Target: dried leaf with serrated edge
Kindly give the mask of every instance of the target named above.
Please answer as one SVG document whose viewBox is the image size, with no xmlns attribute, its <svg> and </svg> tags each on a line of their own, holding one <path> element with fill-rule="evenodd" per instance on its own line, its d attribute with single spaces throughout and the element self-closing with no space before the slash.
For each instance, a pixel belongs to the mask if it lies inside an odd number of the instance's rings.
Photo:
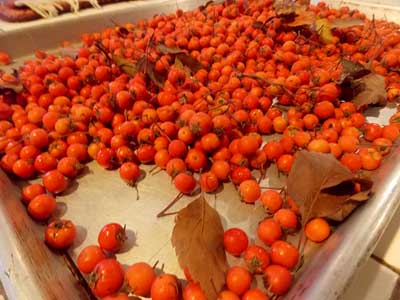
<svg viewBox="0 0 400 300">
<path fill-rule="evenodd" d="M 360 92 L 351 100 L 354 104 L 357 110 L 366 108 L 370 105 L 378 104 L 379 105 L 386 105 L 387 95 L 385 85 L 385 78 L 380 75 L 375 73 L 371 73 L 355 81 L 362 87 L 363 87 L 361 92 Z"/>
<path fill-rule="evenodd" d="M 190 55 L 189 55 L 185 53 L 180 49 L 175 47 L 169 47 L 165 45 L 161 44 L 160 43 L 157 47 L 158 51 L 159 51 L 164 54 L 170 54 L 175 55 L 175 63 L 178 59 L 179 61 L 179 65 L 188 69 L 184 70 L 186 71 L 188 70 L 193 72 L 194 73 L 203 68 L 205 67 L 197 60 Z"/>
<path fill-rule="evenodd" d="M 331 29 L 330 22 L 326 19 L 317 19 L 315 22 L 315 29 L 317 32 L 320 38 L 321 42 L 328 44 L 332 43 L 334 37 L 331 31 Z"/>
<path fill-rule="evenodd" d="M 336 28 L 341 29 L 355 26 L 364 25 L 364 20 L 360 19 L 347 18 L 345 19 L 336 19 L 332 21 L 330 21 L 330 28 L 332 29 Z"/>
<path fill-rule="evenodd" d="M 316 16 L 313 12 L 309 11 L 303 11 L 305 12 L 301 12 L 294 20 L 294 21 L 287 24 L 289 27 L 293 27 L 310 26 L 314 24 L 316 20 Z"/>
<path fill-rule="evenodd" d="M 340 63 L 342 66 L 342 75 L 339 81 L 339 83 L 347 82 L 351 81 L 355 79 L 358 79 L 366 75 L 367 75 L 372 72 L 365 66 L 357 62 L 355 62 L 345 59 L 341 56 Z"/>
<path fill-rule="evenodd" d="M 174 54 L 183 53 L 183 52 L 180 48 L 174 47 L 169 47 L 163 44 L 158 44 L 157 46 L 157 50 L 163 54 Z"/>
<path fill-rule="evenodd" d="M 125 73 L 132 77 L 139 71 L 138 69 L 138 65 L 124 58 L 114 55 L 113 54 L 112 59 L 117 66 Z"/>
<path fill-rule="evenodd" d="M 142 72 L 147 75 L 154 84 L 160 88 L 164 87 L 165 78 L 160 74 L 156 72 L 154 63 L 150 61 L 149 61 L 145 56 L 138 60 L 138 61 L 136 66 L 137 70 Z"/>
<path fill-rule="evenodd" d="M 183 53 L 179 53 L 177 54 L 176 55 L 176 59 L 177 58 L 181 61 L 183 65 L 187 67 L 194 73 L 195 73 L 201 69 L 205 68 L 204 67 L 201 63 L 190 55 Z"/>
<path fill-rule="evenodd" d="M 304 150 L 299 152 L 289 173 L 287 184 L 288 193 L 294 200 L 298 204 L 300 212 L 302 216 L 302 220 L 303 226 L 314 214 L 314 208 L 319 200 L 319 196 L 322 190 L 336 186 L 345 181 L 353 180 L 353 174 L 336 159 L 333 155 L 329 154 L 310 152 Z"/>
<path fill-rule="evenodd" d="M 151 64 L 147 72 L 147 74 L 149 77 L 154 83 L 157 87 L 162 88 L 163 88 L 165 80 L 166 79 L 155 70 L 155 65 L 153 64 Z"/>
<path fill-rule="evenodd" d="M 354 179 L 340 183 L 340 184 L 330 188 L 323 189 L 319 195 L 314 207 L 312 215 L 309 217 L 322 217 L 337 221 L 342 221 L 359 205 L 363 202 L 369 199 L 369 196 L 371 192 L 372 184 L 372 180 L 366 179 L 354 178 Z M 360 186 L 360 192 L 354 193 L 356 184 Z"/>
<path fill-rule="evenodd" d="M 182 269 L 187 269 L 194 281 L 199 283 L 206 295 L 208 300 L 216 300 L 220 291 L 223 287 L 225 283 L 225 272 L 227 268 L 227 264 L 225 252 L 223 245 L 223 236 L 224 232 L 219 215 L 215 209 L 211 207 L 203 197 L 199 197 L 184 208 L 180 210 L 176 218 L 171 240 L 175 250 L 180 265 Z"/>
</svg>

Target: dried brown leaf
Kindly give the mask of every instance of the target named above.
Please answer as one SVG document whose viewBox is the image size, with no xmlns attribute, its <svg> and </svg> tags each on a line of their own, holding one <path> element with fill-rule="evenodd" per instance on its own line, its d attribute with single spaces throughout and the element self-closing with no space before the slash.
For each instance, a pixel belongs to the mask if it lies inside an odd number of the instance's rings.
<svg viewBox="0 0 400 300">
<path fill-rule="evenodd" d="M 158 44 L 156 47 L 158 51 L 162 53 L 163 54 L 174 54 L 183 53 L 183 52 L 180 48 L 176 47 L 169 47 L 164 44 Z"/>
<path fill-rule="evenodd" d="M 317 32 L 320 38 L 321 42 L 328 44 L 333 43 L 334 39 L 334 37 L 332 33 L 332 29 L 338 28 L 339 29 L 346 28 L 358 25 L 363 25 L 364 21 L 357 19 L 340 19 L 332 21 L 328 21 L 330 20 L 324 18 L 320 19 L 317 19 L 314 24 L 315 29 Z"/>
<path fill-rule="evenodd" d="M 310 11 L 303 11 L 305 12 L 301 12 L 298 16 L 295 17 L 294 21 L 287 24 L 289 27 L 293 27 L 310 26 L 314 24 L 316 20 L 316 17 L 314 13 Z"/>
<path fill-rule="evenodd" d="M 283 0 L 275 0 L 273 4 L 273 7 L 277 16 L 284 17 L 296 16 L 307 9 L 307 4 L 302 4 L 303 1 Z"/>
<path fill-rule="evenodd" d="M 12 91 L 16 93 L 19 93 L 23 91 L 23 85 L 20 83 L 19 82 L 13 83 L 6 82 L 2 80 L 0 80 L 0 94 L 2 94 L 1 90 L 2 91 L 6 92 L 7 91 Z"/>
<path fill-rule="evenodd" d="M 268 29 L 268 28 L 264 23 L 257 21 L 253 23 L 252 26 L 252 27 L 256 29 L 260 29 L 265 33 L 267 33 Z"/>
<path fill-rule="evenodd" d="M 313 209 L 313 214 L 309 217 L 323 217 L 338 221 L 343 221 L 356 207 L 369 198 L 372 186 L 372 181 L 368 179 L 354 179 L 349 181 L 345 181 L 338 185 L 333 187 L 322 190 L 320 193 Z M 354 192 L 356 183 L 360 185 L 361 191 L 357 193 Z"/>
<path fill-rule="evenodd" d="M 130 32 L 126 27 L 122 26 L 118 26 L 116 30 L 119 36 L 124 37 L 126 37 L 129 33 Z"/>
<path fill-rule="evenodd" d="M 299 206 L 303 224 L 305 224 L 314 214 L 314 208 L 318 199 L 321 190 L 339 185 L 341 183 L 353 179 L 353 174 L 338 161 L 333 155 L 329 154 L 317 153 L 304 151 L 300 151 L 288 176 L 288 193 Z"/>
<path fill-rule="evenodd" d="M 216 300 L 219 293 L 225 282 L 225 272 L 227 268 L 227 264 L 225 252 L 223 245 L 223 229 L 220 218 L 216 210 L 211 207 L 203 197 L 199 197 L 184 208 L 178 213 L 173 231 L 171 240 L 175 250 L 180 265 L 182 269 L 187 268 L 193 279 L 198 282 L 204 291 L 208 300 Z"/>
<path fill-rule="evenodd" d="M 356 26 L 364 25 L 364 20 L 360 19 L 348 18 L 344 19 L 336 19 L 332 21 L 330 21 L 330 26 L 333 30 L 334 28 L 341 29 Z"/>
<path fill-rule="evenodd" d="M 181 61 L 177 56 L 175 59 L 174 65 L 179 68 L 183 70 L 185 72 L 186 76 L 190 78 L 191 76 L 191 70 L 182 63 Z"/>
<path fill-rule="evenodd" d="M 177 54 L 176 55 L 176 59 L 177 58 L 181 61 L 183 65 L 187 67 L 194 73 L 195 73 L 201 69 L 205 68 L 204 67 L 201 63 L 190 55 L 183 53 L 179 53 Z"/>
<path fill-rule="evenodd" d="M 371 73 L 371 70 L 370 70 L 365 66 L 357 62 L 353 62 L 342 57 L 341 56 L 340 63 L 342 66 L 342 75 L 339 81 L 339 83 L 350 82 L 353 80 L 358 79 L 362 77 Z"/>
<path fill-rule="evenodd" d="M 161 75 L 155 71 L 155 67 L 153 63 L 151 67 L 148 71 L 147 74 L 149 77 L 154 83 L 157 87 L 162 88 L 163 88 L 165 80 L 165 78 Z"/>
<path fill-rule="evenodd" d="M 132 77 L 139 71 L 138 66 L 138 65 L 133 62 L 121 57 L 114 55 L 113 54 L 112 59 L 114 62 L 121 70 L 127 74 Z"/>
<path fill-rule="evenodd" d="M 328 44 L 332 43 L 334 39 L 333 40 L 334 37 L 331 31 L 331 25 L 328 19 L 317 19 L 314 24 L 315 25 L 315 29 L 317 32 L 320 38 L 321 42 Z"/>
<path fill-rule="evenodd" d="M 185 52 L 178 48 L 174 47 L 169 47 L 163 44 L 158 44 L 157 47 L 158 51 L 159 51 L 164 54 L 170 54 L 175 56 L 175 63 L 178 59 L 179 65 L 185 67 L 187 72 L 187 70 L 189 70 L 194 73 L 203 68 L 205 67 L 197 60 L 190 55 L 185 53 Z"/>
<path fill-rule="evenodd" d="M 382 105 L 386 105 L 387 95 L 385 85 L 385 80 L 383 76 L 375 73 L 371 73 L 355 81 L 355 85 L 361 88 L 361 92 L 357 93 L 355 97 L 351 100 L 355 105 L 357 110 L 366 108 L 370 105 L 376 105 L 374 104 Z"/>
<path fill-rule="evenodd" d="M 138 71 L 142 72 L 147 75 L 154 84 L 160 88 L 164 87 L 165 78 L 155 70 L 155 66 L 154 62 L 149 61 L 145 56 L 138 60 L 136 67 Z"/>
</svg>

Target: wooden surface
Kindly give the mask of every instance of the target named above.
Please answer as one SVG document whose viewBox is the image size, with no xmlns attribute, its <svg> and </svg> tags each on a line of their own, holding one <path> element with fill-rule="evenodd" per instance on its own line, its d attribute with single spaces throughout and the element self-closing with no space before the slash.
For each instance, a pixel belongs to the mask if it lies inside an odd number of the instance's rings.
<svg viewBox="0 0 400 300">
<path fill-rule="evenodd" d="M 63 255 L 56 254 L 49 250 L 43 241 L 43 236 L 44 226 L 33 222 L 26 212 L 26 210 L 20 200 L 20 191 L 18 187 L 10 181 L 8 177 L 0 170 L 0 224 L 1 232 L 0 241 L 1 245 L 0 250 L 0 256 L 2 260 L 0 265 L 1 279 L 10 299 L 27 300 L 84 300 L 89 299 L 85 291 L 68 269 Z"/>
</svg>

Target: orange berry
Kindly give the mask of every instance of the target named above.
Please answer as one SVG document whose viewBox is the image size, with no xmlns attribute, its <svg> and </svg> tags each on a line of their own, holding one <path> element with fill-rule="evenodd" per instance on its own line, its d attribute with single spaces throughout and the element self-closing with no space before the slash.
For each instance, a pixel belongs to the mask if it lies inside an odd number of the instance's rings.
<svg viewBox="0 0 400 300">
<path fill-rule="evenodd" d="M 240 300 L 240 297 L 233 292 L 228 290 L 225 290 L 221 292 L 218 297 L 219 300 Z"/>
<path fill-rule="evenodd" d="M 220 140 L 216 134 L 214 133 L 208 133 L 201 137 L 201 145 L 205 152 L 211 152 L 217 149 L 220 145 Z"/>
<path fill-rule="evenodd" d="M 398 127 L 394 125 L 387 125 L 382 128 L 382 137 L 390 140 L 393 142 L 399 137 L 400 131 Z"/>
<path fill-rule="evenodd" d="M 226 285 L 228 289 L 238 295 L 241 295 L 245 293 L 250 287 L 252 279 L 251 276 L 250 272 L 246 269 L 242 267 L 238 266 L 234 266 L 229 269 L 226 276 Z"/>
<path fill-rule="evenodd" d="M 336 143 L 329 143 L 330 151 L 331 154 L 337 158 L 338 158 L 342 155 L 343 151 L 341 147 Z"/>
<path fill-rule="evenodd" d="M 352 126 L 344 127 L 341 133 L 342 136 L 353 136 L 357 138 L 357 139 L 360 138 L 361 134 L 360 130 L 356 127 Z"/>
<path fill-rule="evenodd" d="M 308 150 L 312 152 L 330 153 L 330 147 L 328 141 L 327 141 L 323 139 L 313 139 L 308 145 Z"/>
<path fill-rule="evenodd" d="M 359 154 L 361 158 L 362 166 L 363 169 L 368 170 L 373 170 L 377 169 L 380 165 L 382 161 L 383 158 L 380 152 L 374 148 L 364 148 L 360 150 Z"/>
<path fill-rule="evenodd" d="M 230 173 L 230 166 L 228 162 L 223 160 L 215 160 L 211 167 L 211 172 L 214 173 L 219 180 L 223 181 L 227 180 Z"/>
<path fill-rule="evenodd" d="M 268 160 L 275 161 L 281 156 L 284 154 L 284 150 L 282 144 L 278 141 L 273 141 L 266 143 L 262 149 L 265 153 L 268 159 Z"/>
<path fill-rule="evenodd" d="M 269 212 L 274 213 L 278 211 L 282 206 L 282 198 L 280 193 L 274 190 L 266 190 L 261 194 L 260 199 L 263 205 Z"/>
<path fill-rule="evenodd" d="M 319 124 L 319 120 L 317 116 L 313 114 L 306 114 L 303 118 L 305 128 L 309 130 L 313 130 Z"/>
<path fill-rule="evenodd" d="M 294 162 L 294 156 L 290 154 L 282 154 L 284 155 L 280 156 L 277 162 L 277 166 L 280 171 L 287 174 L 288 173 L 289 173 Z"/>
<path fill-rule="evenodd" d="M 281 225 L 273 219 L 266 219 L 259 223 L 257 230 L 257 235 L 261 241 L 265 243 L 269 247 L 272 243 L 281 238 L 282 234 Z"/>
<path fill-rule="evenodd" d="M 362 161 L 360 156 L 358 154 L 352 153 L 344 153 L 340 161 L 341 163 L 353 172 L 355 172 L 361 169 L 362 165 Z"/>
<path fill-rule="evenodd" d="M 239 192 L 243 201 L 246 203 L 252 203 L 256 202 L 259 198 L 261 194 L 261 190 L 259 185 L 256 180 L 250 179 L 249 180 L 245 180 L 239 184 Z"/>
<path fill-rule="evenodd" d="M 156 275 L 154 270 L 151 266 L 144 262 L 139 262 L 130 266 L 127 270 L 125 274 L 126 281 L 128 285 L 130 290 L 136 295 L 141 296 L 149 296 L 150 294 L 151 287 L 153 283 L 156 278 Z"/>
<path fill-rule="evenodd" d="M 392 147 L 392 143 L 393 144 L 391 140 L 386 138 L 377 138 L 379 139 L 375 139 L 373 143 L 374 148 L 378 150 L 382 155 L 385 155 L 389 153 Z"/>
<path fill-rule="evenodd" d="M 315 218 L 307 223 L 304 230 L 305 232 L 306 237 L 310 240 L 314 242 L 319 243 L 325 240 L 330 236 L 331 230 L 329 225 L 325 219 L 321 218 Z"/>
<path fill-rule="evenodd" d="M 298 222 L 296 214 L 291 210 L 289 209 L 281 208 L 275 213 L 273 217 L 275 221 L 276 221 L 280 224 L 282 228 L 291 229 L 295 229 L 297 226 Z"/>
<path fill-rule="evenodd" d="M 208 193 L 213 192 L 219 187 L 219 182 L 217 176 L 212 172 L 204 172 L 206 173 L 202 173 L 200 177 L 200 184 L 201 188 L 203 191 Z"/>
<path fill-rule="evenodd" d="M 271 245 L 270 251 L 270 255 L 272 264 L 275 264 L 280 265 L 288 269 L 292 269 L 297 265 L 299 258 L 299 252 L 297 248 L 291 244 L 285 241 L 279 240 L 278 240 Z"/>
<path fill-rule="evenodd" d="M 296 145 L 297 146 L 303 148 L 307 147 L 311 140 L 311 136 L 309 132 L 304 131 L 300 131 L 296 133 L 294 137 L 294 141 Z"/>
<path fill-rule="evenodd" d="M 272 122 L 273 122 L 273 127 L 275 131 L 275 132 L 282 133 L 283 133 L 286 128 L 287 128 L 288 124 L 287 120 L 282 116 L 277 116 L 279 117 L 274 118 Z"/>
<path fill-rule="evenodd" d="M 359 141 L 356 137 L 352 136 L 341 136 L 338 141 L 338 144 L 344 152 L 352 153 L 356 151 L 359 145 Z"/>
<path fill-rule="evenodd" d="M 238 145 L 238 149 L 240 153 L 246 156 L 252 155 L 256 153 L 259 147 L 259 143 L 256 137 L 249 135 L 245 136 L 243 136 L 243 137 L 239 139 Z"/>
<path fill-rule="evenodd" d="M 382 137 L 383 130 L 381 126 L 378 124 L 373 123 L 369 123 L 364 126 L 364 137 L 367 141 L 371 141 L 371 142 L 376 139 Z"/>
<path fill-rule="evenodd" d="M 316 104 L 314 108 L 314 113 L 318 118 L 323 119 L 327 119 L 333 116 L 334 116 L 334 106 L 331 102 L 327 101 L 321 101 Z"/>
</svg>

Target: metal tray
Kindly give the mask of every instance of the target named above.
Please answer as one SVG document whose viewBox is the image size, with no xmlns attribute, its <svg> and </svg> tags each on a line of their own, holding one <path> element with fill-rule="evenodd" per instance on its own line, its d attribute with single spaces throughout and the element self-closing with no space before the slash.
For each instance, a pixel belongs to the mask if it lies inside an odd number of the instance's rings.
<svg viewBox="0 0 400 300">
<path fill-rule="evenodd" d="M 169 239 L 175 218 L 171 217 L 157 219 L 156 215 L 176 194 L 167 175 L 162 172 L 153 176 L 148 174 L 139 184 L 140 200 L 136 202 L 136 191 L 122 182 L 117 172 L 103 170 L 93 161 L 88 166 L 84 174 L 77 179 L 62 196 L 57 197 L 58 207 L 56 216 L 73 220 L 78 227 L 78 237 L 72 248 L 66 253 L 54 253 L 43 244 L 43 225 L 35 223 L 28 217 L 20 200 L 20 186 L 26 183 L 10 179 L 0 170 L 0 278 L 10 299 L 59 300 L 89 299 L 85 284 L 72 262 L 83 247 L 97 242 L 97 234 L 102 225 L 108 222 L 119 222 L 127 226 L 128 242 L 118 258 L 125 266 L 140 260 L 152 263 L 158 260 L 160 265 L 164 264 L 164 271 L 182 274 Z M 400 192 L 400 162 L 397 158 L 400 154 L 400 148 L 395 148 L 376 174 L 374 196 L 360 208 L 320 247 L 310 250 L 313 254 L 304 266 L 299 277 L 285 300 L 329 300 L 338 299 L 350 281 L 353 274 L 371 253 L 400 203 L 397 199 Z M 36 49 L 55 49 L 62 40 L 78 40 L 80 32 L 97 31 L 107 26 L 112 26 L 114 21 L 121 23 L 142 19 L 160 13 L 175 11 L 178 7 L 185 10 L 194 8 L 207 1 L 179 0 L 152 0 L 111 5 L 99 12 L 84 13 L 77 23 L 77 15 L 67 15 L 56 19 L 35 21 L 21 27 L 9 27 L 0 34 L 0 49 L 10 52 L 17 61 L 21 61 Z M 221 214 L 223 225 L 243 227 L 249 234 L 254 234 L 258 222 L 265 214 L 260 206 L 248 206 L 240 202 L 236 192 L 231 184 L 225 184 L 221 193 L 206 198 Z M 385 108 L 379 111 L 371 111 L 371 121 L 386 122 L 394 109 Z M 186 197 L 173 208 L 177 210 L 187 205 L 191 199 Z M 151 167 L 143 166 L 144 172 L 148 171 Z"/>
</svg>

